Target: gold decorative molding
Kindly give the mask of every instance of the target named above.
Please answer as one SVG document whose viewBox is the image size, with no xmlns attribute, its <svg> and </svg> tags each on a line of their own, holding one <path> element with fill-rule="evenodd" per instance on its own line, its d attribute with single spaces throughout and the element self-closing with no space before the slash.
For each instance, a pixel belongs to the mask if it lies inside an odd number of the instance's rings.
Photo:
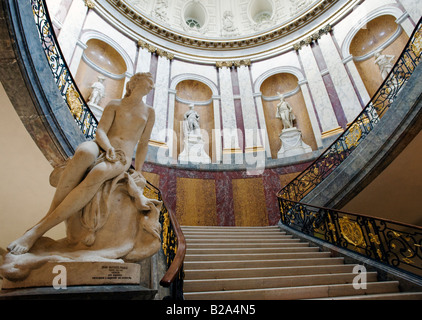
<svg viewBox="0 0 422 320">
<path fill-rule="evenodd" d="M 258 46 L 278 40 L 292 33 L 297 31 L 306 25 L 322 15 L 340 0 L 325 0 L 313 7 L 309 11 L 286 23 L 275 28 L 255 35 L 251 37 L 247 37 L 232 39 L 225 39 L 221 40 L 215 39 L 210 40 L 205 38 L 201 38 L 183 34 L 178 31 L 168 29 L 161 25 L 154 22 L 134 9 L 123 0 L 106 0 L 111 6 L 124 16 L 141 28 L 156 36 L 171 42 L 188 47 L 207 50 L 240 50 Z"/>
<path fill-rule="evenodd" d="M 90 9 L 94 9 L 95 7 L 95 3 L 91 0 L 84 0 L 85 6 L 89 7 L 87 8 Z"/>
<path fill-rule="evenodd" d="M 315 41 L 319 40 L 322 36 L 327 34 L 332 31 L 332 26 L 329 24 L 323 28 L 302 40 L 294 44 L 293 47 L 296 51 L 300 50 L 302 47 L 307 46 L 311 44 Z"/>
<path fill-rule="evenodd" d="M 325 138 L 333 135 L 340 134 L 344 132 L 344 129 L 342 127 L 338 127 L 324 132 L 322 134 L 322 138 Z"/>
<path fill-rule="evenodd" d="M 216 66 L 217 68 L 221 68 L 225 67 L 230 68 L 234 66 L 234 67 L 249 66 L 251 65 L 251 60 L 249 59 L 241 59 L 243 60 L 229 61 L 218 61 L 216 62 Z"/>
<path fill-rule="evenodd" d="M 175 59 L 174 58 L 174 54 L 158 48 L 150 44 L 149 44 L 142 40 L 138 40 L 137 45 L 142 48 L 145 49 L 147 49 L 149 52 L 157 54 L 159 56 L 167 58 L 169 60 Z"/>
</svg>

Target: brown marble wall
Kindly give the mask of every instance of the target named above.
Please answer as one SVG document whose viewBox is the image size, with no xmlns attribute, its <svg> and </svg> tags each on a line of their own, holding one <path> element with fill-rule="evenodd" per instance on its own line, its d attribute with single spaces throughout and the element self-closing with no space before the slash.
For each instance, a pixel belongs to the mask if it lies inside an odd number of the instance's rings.
<svg viewBox="0 0 422 320">
<path fill-rule="evenodd" d="M 259 176 L 250 176 L 243 170 L 227 171 L 206 171 L 186 170 L 158 165 L 150 163 L 145 163 L 143 173 L 147 180 L 159 188 L 163 196 L 166 207 L 174 212 L 182 225 L 257 226 L 276 225 L 280 218 L 276 193 L 308 166 L 311 162 L 276 168 L 268 168 Z"/>
<path fill-rule="evenodd" d="M 395 32 L 399 26 L 395 23 L 395 18 L 391 16 L 382 16 L 373 20 L 367 24 L 366 28 L 360 30 L 351 42 L 350 52 L 355 57 L 359 57 L 371 52 L 387 41 Z M 375 57 L 370 57 L 372 58 L 362 61 L 356 62 L 356 66 L 369 94 L 372 98 L 383 82 L 379 68 L 375 63 Z M 403 33 L 391 44 L 382 51 L 382 54 L 395 55 L 394 63 L 396 62 L 407 42 L 409 38 L 405 32 L 401 32 Z"/>
<path fill-rule="evenodd" d="M 190 101 L 209 101 L 212 97 L 212 92 L 210 88 L 201 82 L 193 80 L 186 80 L 179 83 L 176 87 L 177 92 L 176 94 L 179 98 Z M 212 102 L 207 105 L 195 105 L 194 110 L 197 111 L 200 117 L 200 126 L 203 131 L 203 136 L 205 143 L 205 150 L 213 161 L 213 154 L 214 156 L 213 147 L 212 135 L 214 127 L 214 111 Z M 174 143 L 175 147 L 173 156 L 176 160 L 178 156 L 183 150 L 183 120 L 185 112 L 189 110 L 189 105 L 176 101 L 175 104 L 174 123 L 175 138 Z"/>
<path fill-rule="evenodd" d="M 121 98 L 124 92 L 125 78 L 118 80 L 102 75 L 97 71 L 93 69 L 81 59 L 77 72 L 75 76 L 75 80 L 82 95 L 87 102 L 88 100 L 92 89 L 90 88 L 93 83 L 96 82 L 99 75 L 103 76 L 105 79 L 103 83 L 105 87 L 105 97 L 101 100 L 99 105 L 104 108 L 110 100 Z M 99 40 L 94 39 L 87 42 L 87 48 L 84 52 L 89 60 L 99 67 L 115 75 L 123 75 L 126 71 L 126 65 L 123 59 L 116 50 L 109 45 Z"/>
<path fill-rule="evenodd" d="M 317 150 L 317 146 L 303 95 L 301 91 L 292 96 L 285 99 L 292 107 L 296 118 L 296 126 L 302 131 L 303 139 L 306 144 L 310 145 L 313 150 Z M 282 121 L 275 117 L 277 106 L 279 100 L 273 101 L 266 101 L 262 99 L 265 119 L 267 127 L 272 158 L 277 159 L 277 154 L 281 146 L 281 142 L 279 136 L 283 128 Z M 298 79 L 292 74 L 283 73 L 274 75 L 264 81 L 261 87 L 262 94 L 267 97 L 276 96 L 277 92 L 284 93 L 290 92 L 298 87 Z"/>
</svg>

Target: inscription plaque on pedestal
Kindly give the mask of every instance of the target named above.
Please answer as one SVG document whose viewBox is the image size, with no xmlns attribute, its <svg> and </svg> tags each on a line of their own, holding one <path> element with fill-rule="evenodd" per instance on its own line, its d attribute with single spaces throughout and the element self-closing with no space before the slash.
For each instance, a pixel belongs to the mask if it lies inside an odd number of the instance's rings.
<svg viewBox="0 0 422 320">
<path fill-rule="evenodd" d="M 3 279 L 3 284 L 2 289 L 26 288 L 31 287 L 53 287 L 59 278 L 60 286 L 93 285 L 140 284 L 140 265 L 135 263 L 92 262 L 50 262 L 37 269 L 33 270 L 25 280 L 13 281 L 7 279 Z"/>
</svg>

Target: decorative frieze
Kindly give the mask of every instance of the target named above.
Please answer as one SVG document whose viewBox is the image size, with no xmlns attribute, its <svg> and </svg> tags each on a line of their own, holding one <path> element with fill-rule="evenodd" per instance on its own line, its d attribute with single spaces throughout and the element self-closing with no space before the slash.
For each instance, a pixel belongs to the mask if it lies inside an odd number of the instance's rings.
<svg viewBox="0 0 422 320">
<path fill-rule="evenodd" d="M 327 34 L 332 31 L 332 26 L 329 24 L 323 28 L 302 40 L 294 44 L 293 47 L 296 51 L 300 50 L 302 47 L 307 46 L 311 44 L 315 41 L 319 40 L 322 36 Z"/>
<path fill-rule="evenodd" d="M 229 61 L 217 61 L 216 63 L 216 67 L 219 68 L 227 67 L 228 68 L 235 67 L 237 68 L 243 66 L 250 66 L 251 64 L 251 60 L 249 59 L 241 59 L 243 60 Z"/>
<path fill-rule="evenodd" d="M 87 9 L 94 9 L 95 7 L 95 3 L 91 0 L 84 0 L 85 5 L 89 8 Z"/>
<path fill-rule="evenodd" d="M 137 42 L 138 47 L 140 47 L 147 50 L 152 53 L 154 53 L 161 57 L 168 58 L 166 59 L 170 60 L 174 59 L 174 54 L 164 50 L 158 48 L 150 44 L 149 44 L 142 40 L 138 40 L 138 44 Z"/>
</svg>

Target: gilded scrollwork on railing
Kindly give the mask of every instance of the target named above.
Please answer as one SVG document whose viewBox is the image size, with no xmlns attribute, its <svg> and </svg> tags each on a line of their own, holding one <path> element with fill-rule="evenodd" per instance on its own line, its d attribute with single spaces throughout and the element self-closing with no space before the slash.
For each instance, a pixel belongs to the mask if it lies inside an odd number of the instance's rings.
<svg viewBox="0 0 422 320">
<path fill-rule="evenodd" d="M 93 114 L 86 104 L 76 86 L 58 45 L 47 10 L 44 0 L 31 0 L 34 17 L 41 43 L 57 86 L 62 96 L 74 118 L 79 128 L 87 139 L 94 139 L 98 122 Z"/>
<path fill-rule="evenodd" d="M 422 228 L 387 220 L 378 219 L 371 217 L 353 214 L 330 209 L 317 207 L 283 199 L 279 199 L 280 206 L 282 213 L 282 223 L 296 230 L 346 249 L 350 250 L 382 263 L 422 276 Z"/>
<path fill-rule="evenodd" d="M 379 90 L 357 118 L 327 150 L 305 170 L 282 189 L 278 194 L 278 199 L 281 217 L 281 223 L 306 234 L 360 254 L 366 257 L 422 277 L 422 227 L 408 225 L 396 222 L 360 215 L 347 213 L 300 203 L 306 195 L 314 189 L 351 154 L 376 126 L 384 114 L 389 108 L 420 62 L 422 51 L 421 47 L 422 39 L 422 18 L 401 56 Z"/>
</svg>

